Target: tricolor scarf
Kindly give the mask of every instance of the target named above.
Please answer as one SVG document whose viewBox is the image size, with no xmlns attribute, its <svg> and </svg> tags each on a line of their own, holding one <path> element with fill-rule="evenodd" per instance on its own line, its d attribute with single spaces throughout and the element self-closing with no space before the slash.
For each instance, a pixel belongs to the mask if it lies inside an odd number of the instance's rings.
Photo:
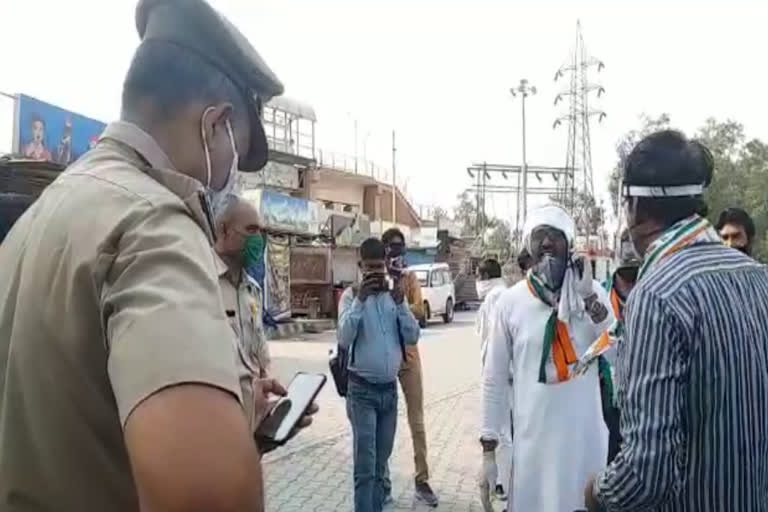
<svg viewBox="0 0 768 512">
<path fill-rule="evenodd" d="M 687 218 L 679 221 L 664 231 L 659 238 L 649 245 L 643 263 L 638 272 L 638 281 L 649 271 L 657 265 L 664 259 L 688 247 L 699 244 L 723 243 L 718 234 L 706 219 L 695 214 Z M 610 349 L 623 334 L 624 330 L 624 323 L 623 318 L 624 304 L 610 281 L 609 285 L 611 301 L 617 321 L 593 343 L 574 368 L 574 374 L 579 375 L 585 373 L 591 362 L 597 357 L 600 373 L 609 388 L 609 393 L 613 396 L 613 389 L 610 366 L 601 354 Z"/>
<path fill-rule="evenodd" d="M 712 244 L 719 244 L 723 242 L 708 220 L 695 214 L 687 218 L 679 221 L 664 231 L 660 237 L 649 245 L 643 262 L 638 273 L 638 281 L 665 258 L 685 248 L 703 243 Z"/>
<path fill-rule="evenodd" d="M 623 315 L 625 303 L 613 286 L 613 276 L 604 287 L 610 294 L 610 299 L 613 311 L 616 319 L 613 323 L 610 328 L 603 332 L 599 338 L 580 356 L 579 361 L 573 368 L 573 375 L 584 375 L 596 359 L 598 363 L 599 374 L 604 381 L 611 396 L 613 395 L 613 385 L 610 365 L 603 354 L 615 346 L 619 338 L 623 335 L 624 329 Z"/>
<path fill-rule="evenodd" d="M 527 278 L 528 288 L 533 295 L 552 309 L 545 328 L 538 380 L 539 383 L 550 384 L 567 381 L 571 378 L 570 366 L 578 361 L 568 329 L 567 325 L 558 318 L 557 297 L 549 290 L 535 273 L 529 272 Z"/>
<path fill-rule="evenodd" d="M 624 312 L 625 302 L 618 293 L 613 285 L 613 275 L 609 282 L 609 290 L 611 304 L 616 320 L 608 331 L 604 332 L 598 340 L 596 350 L 603 353 L 614 346 L 619 338 L 623 335 L 624 329 Z M 598 367 L 599 375 L 603 380 L 607 396 L 615 403 L 615 396 L 613 382 L 613 377 L 610 362 L 601 354 L 598 358 Z"/>
</svg>

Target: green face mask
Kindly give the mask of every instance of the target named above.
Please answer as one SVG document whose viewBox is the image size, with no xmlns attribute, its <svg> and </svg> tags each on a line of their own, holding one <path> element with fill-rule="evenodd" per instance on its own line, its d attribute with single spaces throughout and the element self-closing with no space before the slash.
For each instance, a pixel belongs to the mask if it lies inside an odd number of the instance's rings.
<svg viewBox="0 0 768 512">
<path fill-rule="evenodd" d="M 243 250 L 244 267 L 248 268 L 261 262 L 263 256 L 265 245 L 265 238 L 263 234 L 258 234 L 254 235 L 249 235 L 245 237 L 245 242 Z"/>
</svg>

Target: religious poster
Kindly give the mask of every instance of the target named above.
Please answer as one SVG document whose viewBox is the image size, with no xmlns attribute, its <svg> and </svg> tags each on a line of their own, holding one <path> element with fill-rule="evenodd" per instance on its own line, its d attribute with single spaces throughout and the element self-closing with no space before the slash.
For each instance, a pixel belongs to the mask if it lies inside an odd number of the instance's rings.
<svg viewBox="0 0 768 512">
<path fill-rule="evenodd" d="M 66 166 L 76 160 L 96 144 L 106 125 L 101 122 L 66 110 L 56 106 L 19 93 L 16 102 L 13 152 L 27 159 L 52 162 Z"/>
</svg>

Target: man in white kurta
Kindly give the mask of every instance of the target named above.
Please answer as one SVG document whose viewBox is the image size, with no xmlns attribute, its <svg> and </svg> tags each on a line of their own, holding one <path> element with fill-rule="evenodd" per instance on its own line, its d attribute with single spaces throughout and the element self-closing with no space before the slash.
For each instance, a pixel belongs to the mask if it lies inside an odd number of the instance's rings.
<svg viewBox="0 0 768 512">
<path fill-rule="evenodd" d="M 498 299 L 508 287 L 507 283 L 502 276 L 502 269 L 498 261 L 492 258 L 485 259 L 478 269 L 476 285 L 478 297 L 482 302 L 476 314 L 476 332 L 480 338 L 481 348 L 481 366 L 484 367 L 488 344 L 495 316 L 495 307 Z M 503 499 L 510 489 L 512 456 L 512 439 L 510 415 L 509 413 L 503 417 L 499 426 L 499 445 L 496 451 L 499 469 L 496 481 L 487 483 L 489 492 L 494 491 L 497 496 Z M 503 400 L 508 402 L 510 393 L 505 388 Z M 510 404 L 508 411 L 512 409 Z"/>
<path fill-rule="evenodd" d="M 572 254 L 574 225 L 567 213 L 559 207 L 549 206 L 530 213 L 523 236 L 535 263 L 526 279 L 503 292 L 496 304 L 496 314 L 488 344 L 482 385 L 483 421 L 481 441 L 485 453 L 499 440 L 498 424 L 507 414 L 509 405 L 504 399 L 504 389 L 511 391 L 513 440 L 513 479 L 508 512 L 570 512 L 583 507 L 583 488 L 590 475 L 604 468 L 608 446 L 608 435 L 602 415 L 598 373 L 596 365 L 583 376 L 573 378 L 570 370 L 575 360 L 613 321 L 609 300 L 601 286 L 591 278 L 590 263 L 582 260 L 580 268 Z M 557 326 L 557 342 L 545 351 L 545 342 L 553 324 Z M 547 301 L 541 298 L 542 282 L 548 286 Z M 565 259 L 558 268 L 557 258 Z"/>
</svg>

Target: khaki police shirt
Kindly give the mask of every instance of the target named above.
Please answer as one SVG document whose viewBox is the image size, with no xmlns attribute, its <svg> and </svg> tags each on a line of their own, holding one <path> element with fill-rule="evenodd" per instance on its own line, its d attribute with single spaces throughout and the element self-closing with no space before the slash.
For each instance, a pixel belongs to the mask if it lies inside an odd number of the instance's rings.
<svg viewBox="0 0 768 512">
<path fill-rule="evenodd" d="M 109 125 L 100 143 L 53 182 L 15 225 L 0 247 L 0 511 L 138 511 L 137 495 L 123 439 L 123 424 L 137 405 L 160 389 L 182 383 L 202 383 L 226 390 L 241 401 L 231 337 L 218 286 L 209 222 L 201 203 L 203 189 L 197 181 L 174 171 L 170 160 L 150 136 L 132 124 L 121 122 Z"/>
<path fill-rule="evenodd" d="M 233 279 L 232 274 L 224 261 L 217 256 L 216 260 L 225 312 L 233 332 L 233 342 L 238 354 L 237 367 L 245 411 L 253 431 L 253 396 L 252 379 L 267 375 L 271 361 L 262 320 L 262 292 L 258 284 L 241 271 L 237 280 Z"/>
</svg>

